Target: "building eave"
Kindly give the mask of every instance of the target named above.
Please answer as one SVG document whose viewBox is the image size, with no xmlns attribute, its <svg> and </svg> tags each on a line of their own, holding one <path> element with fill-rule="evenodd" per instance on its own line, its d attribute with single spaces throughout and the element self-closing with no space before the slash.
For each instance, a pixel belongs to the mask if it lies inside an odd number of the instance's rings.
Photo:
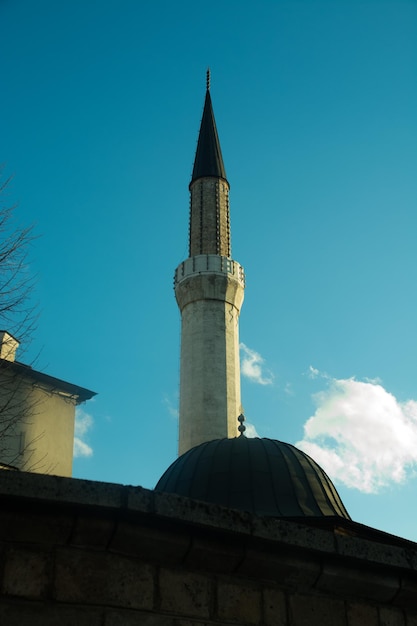
<svg viewBox="0 0 417 626">
<path fill-rule="evenodd" d="M 4 359 L 0 359 L 0 368 L 9 370 L 27 380 L 32 381 L 48 388 L 49 390 L 68 395 L 75 399 L 76 404 L 80 404 L 90 399 L 96 395 L 96 392 L 90 390 L 80 386 L 49 375 L 34 369 L 32 367 L 17 361 L 11 361 Z"/>
</svg>

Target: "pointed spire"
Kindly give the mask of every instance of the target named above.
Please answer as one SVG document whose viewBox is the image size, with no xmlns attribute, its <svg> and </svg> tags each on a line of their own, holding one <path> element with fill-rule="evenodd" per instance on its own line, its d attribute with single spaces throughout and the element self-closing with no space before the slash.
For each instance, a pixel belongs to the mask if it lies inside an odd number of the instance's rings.
<svg viewBox="0 0 417 626">
<path fill-rule="evenodd" d="M 210 69 L 208 69 L 206 76 L 206 94 L 197 147 L 194 165 L 191 182 L 202 177 L 216 177 L 226 179 L 226 174 L 224 165 L 213 111 L 210 93 Z"/>
</svg>

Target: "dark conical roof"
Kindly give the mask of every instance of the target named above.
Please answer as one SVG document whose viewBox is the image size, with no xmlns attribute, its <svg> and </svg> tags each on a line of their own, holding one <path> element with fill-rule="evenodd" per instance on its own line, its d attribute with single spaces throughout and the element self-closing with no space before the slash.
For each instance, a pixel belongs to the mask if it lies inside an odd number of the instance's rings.
<svg viewBox="0 0 417 626">
<path fill-rule="evenodd" d="M 213 110 L 209 88 L 206 92 L 205 103 L 201 123 L 191 182 L 199 178 L 207 176 L 217 177 L 226 179 L 226 175 Z"/>
<path fill-rule="evenodd" d="M 191 449 L 177 459 L 166 471 L 156 485 L 156 491 L 169 492 L 199 500 L 249 512 L 261 516 L 270 516 L 282 518 L 336 516 L 351 519 L 330 479 L 317 463 L 306 454 L 289 444 L 274 440 L 240 436 L 232 439 L 219 439 L 204 443 Z"/>
</svg>

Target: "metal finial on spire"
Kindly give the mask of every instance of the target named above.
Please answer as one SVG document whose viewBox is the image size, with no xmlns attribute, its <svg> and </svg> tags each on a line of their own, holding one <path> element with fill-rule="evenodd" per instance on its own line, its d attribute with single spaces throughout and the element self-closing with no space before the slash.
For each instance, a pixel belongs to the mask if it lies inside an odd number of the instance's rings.
<svg viewBox="0 0 417 626">
<path fill-rule="evenodd" d="M 243 414 L 240 414 L 238 418 L 239 424 L 240 422 L 238 429 L 240 433 L 239 437 L 240 436 L 244 436 L 244 433 L 246 429 L 246 427 L 243 422 L 245 421 L 245 418 Z"/>
<path fill-rule="evenodd" d="M 208 92 L 210 89 L 210 69 L 208 66 L 206 74 L 206 86 Z"/>
</svg>

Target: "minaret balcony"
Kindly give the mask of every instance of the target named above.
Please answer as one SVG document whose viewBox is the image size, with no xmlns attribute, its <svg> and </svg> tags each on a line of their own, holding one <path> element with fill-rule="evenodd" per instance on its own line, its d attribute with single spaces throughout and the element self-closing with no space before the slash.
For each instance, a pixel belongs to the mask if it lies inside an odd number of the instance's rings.
<svg viewBox="0 0 417 626">
<path fill-rule="evenodd" d="M 204 254 L 191 257 L 185 260 L 179 265 L 175 271 L 174 280 L 174 286 L 193 275 L 210 274 L 226 275 L 233 278 L 239 282 L 244 289 L 245 285 L 245 276 L 243 267 L 237 262 L 228 257 L 211 254 Z"/>
</svg>

